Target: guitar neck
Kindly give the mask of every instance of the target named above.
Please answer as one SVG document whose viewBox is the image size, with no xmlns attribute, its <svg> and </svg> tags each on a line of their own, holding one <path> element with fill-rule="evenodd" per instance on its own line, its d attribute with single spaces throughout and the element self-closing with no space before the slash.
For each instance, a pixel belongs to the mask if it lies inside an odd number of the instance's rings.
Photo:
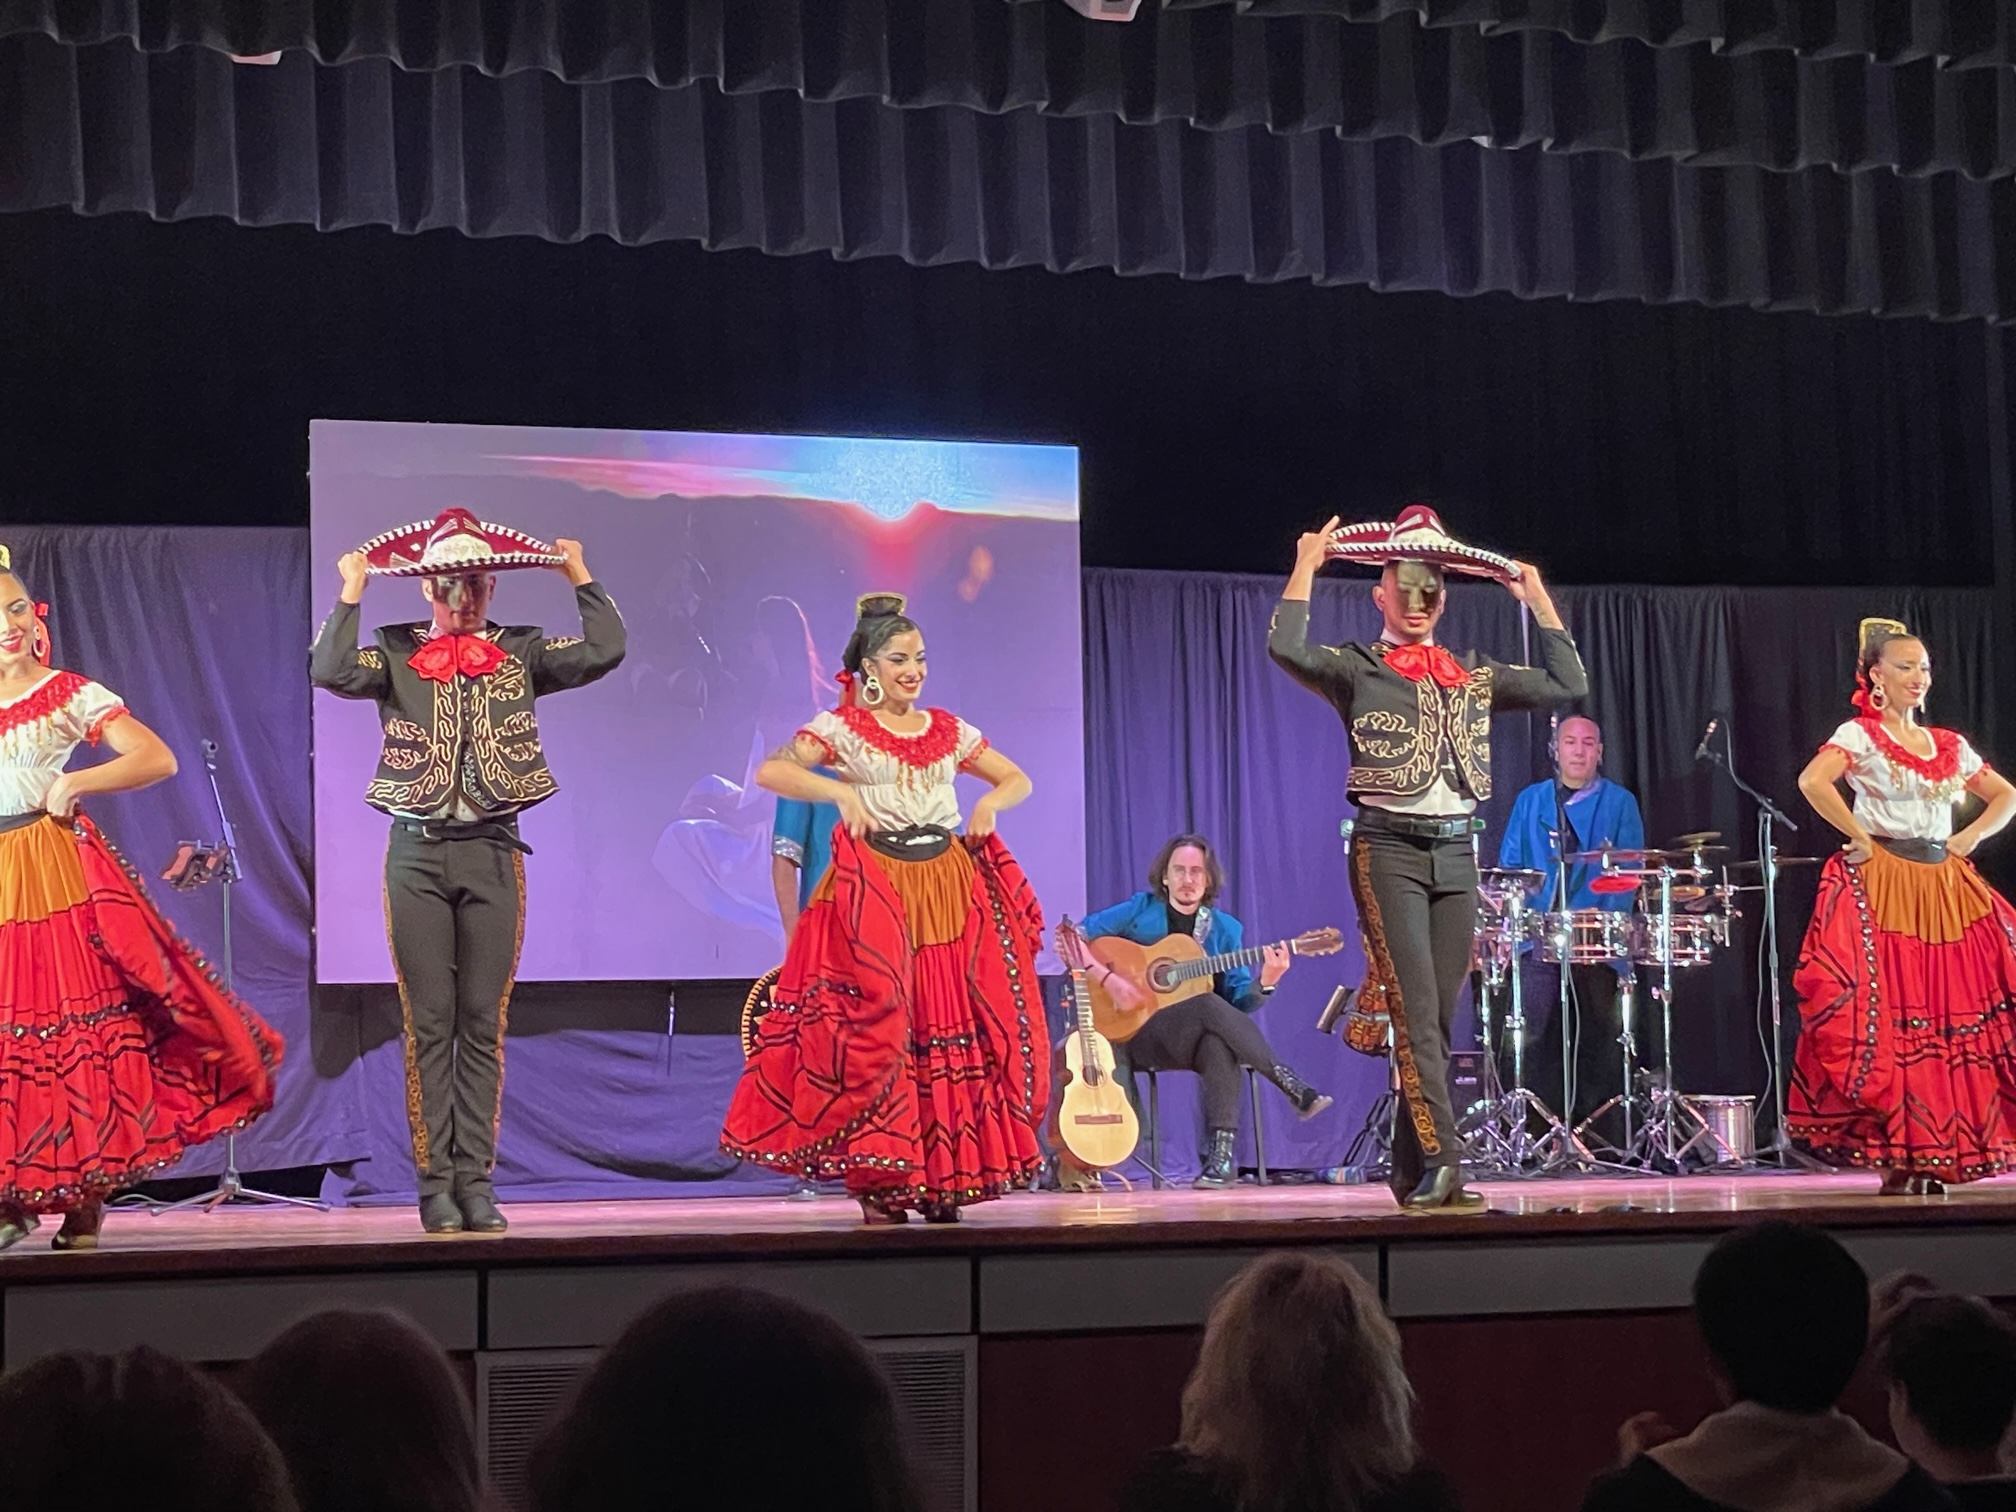
<svg viewBox="0 0 2016 1512">
<path fill-rule="evenodd" d="M 1177 965 L 1168 974 L 1173 981 L 1186 981 L 1205 976 L 1214 976 L 1227 969 L 1258 964 L 1263 960 L 1266 950 L 1285 947 L 1293 949 L 1288 942 L 1283 941 L 1270 945 L 1257 946 L 1210 956 Z"/>
<path fill-rule="evenodd" d="M 1085 972 L 1073 969 L 1070 973 L 1078 1032 L 1083 1033 L 1089 1032 L 1094 1028 L 1092 997 Z"/>
</svg>

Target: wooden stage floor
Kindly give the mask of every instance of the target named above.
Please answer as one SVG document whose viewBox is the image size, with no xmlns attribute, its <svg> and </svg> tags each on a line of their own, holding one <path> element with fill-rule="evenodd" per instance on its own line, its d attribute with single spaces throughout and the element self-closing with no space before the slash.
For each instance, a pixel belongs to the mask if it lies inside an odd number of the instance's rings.
<svg viewBox="0 0 2016 1512">
<path fill-rule="evenodd" d="M 841 1257 L 1214 1247 L 1313 1243 L 1386 1245 L 1455 1240 L 1520 1241 L 1710 1232 L 1773 1213 L 1843 1230 L 2016 1224 L 2016 1177 L 1980 1183 L 1933 1198 L 1879 1198 L 1874 1176 L 1760 1174 L 1677 1178 L 1543 1179 L 1478 1183 L 1490 1206 L 1478 1212 L 1403 1214 L 1383 1187 L 1249 1186 L 1219 1192 L 1122 1190 L 1086 1195 L 1023 1193 L 971 1209 L 959 1225 L 867 1228 L 853 1203 L 834 1195 L 812 1200 L 760 1197 L 504 1204 L 513 1226 L 505 1236 L 427 1236 L 410 1206 L 313 1210 L 232 1206 L 207 1214 L 115 1210 L 107 1215 L 101 1249 L 72 1255 L 49 1250 L 54 1221 L 0 1256 L 0 1285 L 60 1277 L 277 1273 L 529 1263 Z"/>
</svg>

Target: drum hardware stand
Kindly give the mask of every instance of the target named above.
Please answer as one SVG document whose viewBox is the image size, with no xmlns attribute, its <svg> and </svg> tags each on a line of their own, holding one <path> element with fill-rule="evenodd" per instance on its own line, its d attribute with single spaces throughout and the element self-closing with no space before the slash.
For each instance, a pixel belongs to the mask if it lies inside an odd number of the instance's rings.
<svg viewBox="0 0 2016 1512">
<path fill-rule="evenodd" d="M 1504 1088 L 1497 1063 L 1491 982 L 1499 969 L 1490 961 L 1480 961 L 1471 975 L 1473 1005 L 1481 1063 L 1478 1079 L 1478 1096 L 1466 1107 L 1455 1111 L 1457 1135 L 1463 1146 L 1463 1162 L 1485 1172 L 1508 1173 L 1518 1169 L 1507 1155 L 1503 1133 L 1496 1126 L 1493 1118 L 1504 1098 Z"/>
<path fill-rule="evenodd" d="M 1678 1091 L 1674 1073 L 1673 984 L 1675 941 L 1672 889 L 1675 872 L 1670 860 L 1662 860 L 1657 873 L 1660 895 L 1660 937 L 1656 958 L 1661 974 L 1653 990 L 1661 1009 L 1663 1066 L 1651 1093 L 1649 1114 L 1641 1128 L 1636 1155 L 1643 1165 L 1671 1175 L 1680 1173 L 1682 1161 L 1698 1147 L 1713 1150 L 1715 1142 L 1708 1121 L 1693 1101 Z"/>
<path fill-rule="evenodd" d="M 1770 1052 L 1775 1124 L 1772 1141 L 1745 1163 L 1809 1171 L 1821 1171 L 1827 1167 L 1792 1146 L 1786 1127 L 1787 1080 L 1785 1074 L 1781 972 L 1778 926 L 1777 889 L 1780 870 L 1774 832 L 1778 824 L 1797 834 L 1798 826 L 1765 795 L 1738 775 L 1733 764 L 1733 745 L 1725 724 L 1724 751 L 1711 749 L 1712 727 L 1697 750 L 1697 758 L 1719 767 L 1741 793 L 1751 798 L 1758 808 L 1760 881 L 1763 889 L 1762 947 L 1767 953 L 1767 975 L 1771 1023 Z"/>
<path fill-rule="evenodd" d="M 1536 1096 L 1531 1098 L 1549 1127 L 1531 1147 L 1537 1175 L 1594 1174 L 1620 1168 L 1597 1157 L 1571 1124 L 1574 1088 L 1574 1044 L 1577 1034 L 1571 1031 L 1571 1013 L 1577 1009 L 1572 992 L 1573 923 L 1569 924 L 1569 936 L 1557 941 L 1559 988 L 1557 1010 L 1563 1061 L 1562 1094 L 1565 1106 L 1557 1119 Z M 1554 917 L 1569 920 L 1569 841 L 1571 834 L 1566 815 L 1566 802 L 1558 777 L 1554 779 L 1556 820 L 1553 837 L 1555 856 Z"/>
<path fill-rule="evenodd" d="M 1574 1129 L 1576 1134 L 1587 1141 L 1596 1140 L 1607 1154 L 1627 1157 L 1634 1144 L 1634 1115 L 1646 1101 L 1636 1091 L 1637 1049 L 1634 1025 L 1637 988 L 1635 971 L 1620 977 L 1618 995 L 1620 1031 L 1616 1042 L 1620 1049 L 1622 1064 L 1621 1092 L 1602 1103 Z M 1614 1108 L 1619 1112 L 1622 1126 L 1620 1143 L 1612 1145 L 1594 1130 L 1597 1120 Z"/>
<path fill-rule="evenodd" d="M 1518 941 L 1523 937 L 1526 912 L 1523 888 L 1503 892 L 1504 908 L 1493 910 L 1493 922 L 1484 934 L 1473 980 L 1473 999 L 1479 1043 L 1484 1062 L 1480 1097 L 1458 1118 L 1457 1129 L 1467 1162 L 1494 1173 L 1517 1173 L 1524 1167 L 1527 1151 L 1525 1135 L 1529 1110 L 1523 1099 L 1523 1011 L 1516 968 Z M 1510 976 L 1511 1010 L 1504 1027 L 1513 1035 L 1515 1091 L 1507 1093 L 1499 1073 L 1493 1005 Z"/>
<path fill-rule="evenodd" d="M 222 931 L 221 976 L 226 991 L 235 991 L 232 925 L 232 889 L 242 878 L 234 831 L 220 791 L 217 768 L 218 744 L 206 738 L 201 747 L 220 824 L 221 842 L 215 846 L 190 844 L 180 847 L 166 877 L 177 891 L 188 891 L 215 877 L 222 889 Z M 225 1167 L 214 1189 L 165 1205 L 141 1198 L 153 1216 L 192 1208 L 207 1213 L 235 1201 L 254 1205 L 300 1207 L 326 1212 L 328 1204 L 319 1200 L 273 1193 L 246 1187 L 238 1166 L 235 1130 L 225 1137 Z"/>
<path fill-rule="evenodd" d="M 1458 1132 L 1469 1131 L 1465 1146 L 1479 1166 L 1525 1175 L 1538 1158 L 1540 1146 L 1562 1126 L 1548 1106 L 1524 1084 L 1525 1018 L 1520 974 L 1516 952 L 1508 965 L 1503 966 L 1498 990 L 1509 990 L 1510 1010 L 1503 1021 L 1504 1032 L 1511 1040 L 1513 1064 L 1512 1087 L 1497 1086 L 1496 1049 L 1489 1041 L 1489 1009 L 1481 1006 L 1489 1000 L 1491 988 L 1479 996 L 1480 1027 L 1486 1035 L 1486 1057 L 1497 1095 L 1473 1109 Z M 1531 1122 L 1536 1116 L 1547 1129 L 1537 1141 L 1532 1137 Z"/>
</svg>

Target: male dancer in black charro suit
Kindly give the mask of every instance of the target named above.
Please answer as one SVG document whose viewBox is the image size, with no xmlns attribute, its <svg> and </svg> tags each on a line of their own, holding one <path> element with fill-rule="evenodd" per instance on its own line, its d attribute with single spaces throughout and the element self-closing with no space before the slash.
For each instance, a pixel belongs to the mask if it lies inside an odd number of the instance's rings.
<svg viewBox="0 0 2016 1512">
<path fill-rule="evenodd" d="M 1368 960 L 1364 1006 L 1388 1010 L 1402 1096 L 1394 1128 L 1392 1189 L 1405 1208 L 1479 1207 L 1482 1197 L 1463 1189 L 1456 1124 L 1448 1087 L 1449 1031 L 1471 958 L 1476 909 L 1475 808 L 1491 795 L 1490 718 L 1496 712 L 1564 705 L 1587 694 L 1587 679 L 1572 641 L 1534 568 L 1454 543 L 1430 508 L 1411 504 L 1392 525 L 1350 527 L 1337 538 L 1335 520 L 1299 539 L 1296 563 L 1275 612 L 1268 648 L 1276 664 L 1338 709 L 1348 733 L 1352 758 L 1346 793 L 1357 808 L 1350 873 Z M 1541 668 L 1506 666 L 1468 651 L 1455 656 L 1435 643 L 1435 628 L 1444 611 L 1443 569 L 1497 576 L 1531 612 L 1540 628 Z M 1332 556 L 1383 568 L 1374 599 L 1384 618 L 1383 636 L 1372 644 L 1311 645 L 1308 640 L 1309 599 L 1316 571 Z"/>
<path fill-rule="evenodd" d="M 506 1229 L 492 1189 L 502 1088 L 504 1024 L 523 935 L 525 854 L 515 815 L 558 791 L 540 743 L 534 698 L 592 682 L 617 667 L 625 652 L 625 628 L 613 602 L 585 568 L 579 543 L 562 539 L 552 547 L 452 509 L 437 518 L 378 538 L 339 561 L 344 588 L 310 651 L 312 682 L 339 696 L 377 701 L 384 734 L 380 763 L 365 801 L 393 818 L 386 864 L 386 916 L 404 1018 L 408 1102 L 422 1224 L 429 1233 Z M 562 571 L 576 590 L 582 636 L 550 639 L 538 626 L 495 626 L 486 618 L 497 569 L 534 566 Z M 432 621 L 380 627 L 370 647 L 358 647 L 359 601 L 369 573 L 420 577 Z"/>
</svg>

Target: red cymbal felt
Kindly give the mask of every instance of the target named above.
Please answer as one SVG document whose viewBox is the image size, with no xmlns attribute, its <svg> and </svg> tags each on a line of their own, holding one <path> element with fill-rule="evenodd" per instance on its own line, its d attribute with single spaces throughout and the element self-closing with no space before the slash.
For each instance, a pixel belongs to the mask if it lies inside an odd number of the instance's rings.
<svg viewBox="0 0 2016 1512">
<path fill-rule="evenodd" d="M 1604 874 L 1592 879 L 1589 886 L 1591 892 L 1601 895 L 1620 895 L 1637 891 L 1641 882 L 1637 878 L 1613 874 Z"/>
</svg>

